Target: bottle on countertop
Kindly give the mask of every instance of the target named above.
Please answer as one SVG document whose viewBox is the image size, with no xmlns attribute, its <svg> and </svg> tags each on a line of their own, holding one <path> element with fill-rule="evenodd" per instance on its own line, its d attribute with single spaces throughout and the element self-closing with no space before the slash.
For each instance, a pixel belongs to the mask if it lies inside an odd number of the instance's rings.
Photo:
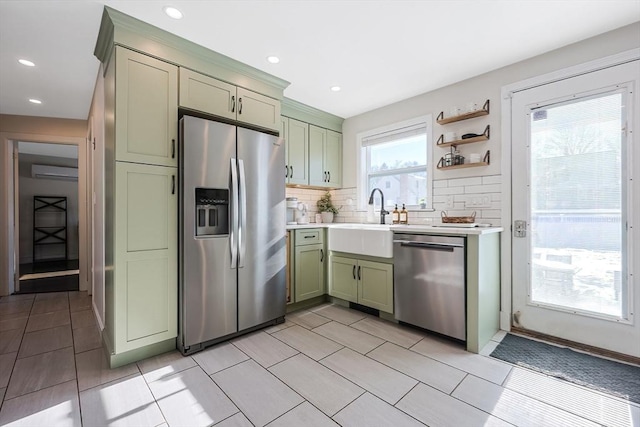
<svg viewBox="0 0 640 427">
<path fill-rule="evenodd" d="M 399 222 L 399 213 L 397 204 L 396 203 L 395 208 L 392 213 L 392 223 L 394 224 L 398 224 Z"/>
<path fill-rule="evenodd" d="M 403 204 L 402 209 L 400 212 L 399 217 L 399 223 L 402 224 L 408 224 L 408 213 L 405 207 L 405 204 Z"/>
</svg>

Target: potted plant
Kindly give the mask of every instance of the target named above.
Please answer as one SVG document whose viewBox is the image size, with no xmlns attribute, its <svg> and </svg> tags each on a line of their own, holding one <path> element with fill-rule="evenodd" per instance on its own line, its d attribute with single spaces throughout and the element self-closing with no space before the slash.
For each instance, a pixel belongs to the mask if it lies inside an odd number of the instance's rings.
<svg viewBox="0 0 640 427">
<path fill-rule="evenodd" d="M 317 202 L 318 212 L 321 214 L 323 223 L 329 223 L 333 222 L 334 214 L 338 214 L 340 208 L 337 208 L 333 205 L 330 192 L 327 191 Z"/>
</svg>

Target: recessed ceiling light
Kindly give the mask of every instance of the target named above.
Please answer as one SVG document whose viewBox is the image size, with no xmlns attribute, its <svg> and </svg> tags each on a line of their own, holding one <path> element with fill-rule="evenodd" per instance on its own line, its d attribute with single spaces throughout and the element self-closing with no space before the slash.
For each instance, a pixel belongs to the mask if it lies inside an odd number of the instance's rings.
<svg viewBox="0 0 640 427">
<path fill-rule="evenodd" d="M 29 99 L 29 102 L 36 104 L 42 104 L 42 101 L 37 99 Z"/>
<path fill-rule="evenodd" d="M 25 59 L 19 59 L 18 62 L 23 65 L 30 67 L 34 67 L 36 65 L 33 62 Z"/>
<path fill-rule="evenodd" d="M 167 6 L 162 10 L 170 17 L 174 19 L 180 19 L 183 17 L 183 13 L 179 10 L 176 8 L 169 6 Z"/>
<path fill-rule="evenodd" d="M 280 59 L 276 56 L 268 56 L 267 59 L 268 62 L 274 64 L 276 64 L 280 62 Z"/>
<path fill-rule="evenodd" d="M 331 91 L 335 92 L 339 92 L 341 89 L 341 87 L 339 86 L 333 86 L 329 89 L 331 89 Z"/>
</svg>

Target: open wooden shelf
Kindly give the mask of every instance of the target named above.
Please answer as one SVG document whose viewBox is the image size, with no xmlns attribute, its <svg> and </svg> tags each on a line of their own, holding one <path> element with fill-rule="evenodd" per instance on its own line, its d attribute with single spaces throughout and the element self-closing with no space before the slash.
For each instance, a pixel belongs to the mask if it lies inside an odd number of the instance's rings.
<svg viewBox="0 0 640 427">
<path fill-rule="evenodd" d="M 490 150 L 487 150 L 481 162 L 467 163 L 446 166 L 442 166 L 444 163 L 444 157 L 441 158 L 436 166 L 438 170 L 443 170 L 458 169 L 490 165 Z"/>
<path fill-rule="evenodd" d="M 487 125 L 483 133 L 476 137 L 469 138 L 456 140 L 448 142 L 444 142 L 444 135 L 442 134 L 437 141 L 437 147 L 448 147 L 452 146 L 454 147 L 460 145 L 478 142 L 485 141 L 490 139 L 490 125 Z"/>
<path fill-rule="evenodd" d="M 442 170 L 458 169 L 465 168 L 481 166 L 487 166 L 491 163 L 487 162 L 477 162 L 475 163 L 467 163 L 459 165 L 445 166 L 438 166 L 437 169 Z"/>
<path fill-rule="evenodd" d="M 456 116 L 444 118 L 444 110 L 438 115 L 436 120 L 438 124 L 442 125 L 478 117 L 484 116 L 490 114 L 490 100 L 487 100 L 483 106 L 482 109 L 477 111 L 466 113 Z"/>
</svg>

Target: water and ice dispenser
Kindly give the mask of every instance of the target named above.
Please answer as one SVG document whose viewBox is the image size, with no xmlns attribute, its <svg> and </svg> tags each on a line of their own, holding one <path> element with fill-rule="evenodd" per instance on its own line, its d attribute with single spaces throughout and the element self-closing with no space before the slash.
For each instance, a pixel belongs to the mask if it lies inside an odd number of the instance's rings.
<svg viewBox="0 0 640 427">
<path fill-rule="evenodd" d="M 195 202 L 196 206 L 195 212 L 196 214 L 196 226 L 195 235 L 198 237 L 203 237 L 229 234 L 229 189 L 196 188 Z"/>
</svg>

